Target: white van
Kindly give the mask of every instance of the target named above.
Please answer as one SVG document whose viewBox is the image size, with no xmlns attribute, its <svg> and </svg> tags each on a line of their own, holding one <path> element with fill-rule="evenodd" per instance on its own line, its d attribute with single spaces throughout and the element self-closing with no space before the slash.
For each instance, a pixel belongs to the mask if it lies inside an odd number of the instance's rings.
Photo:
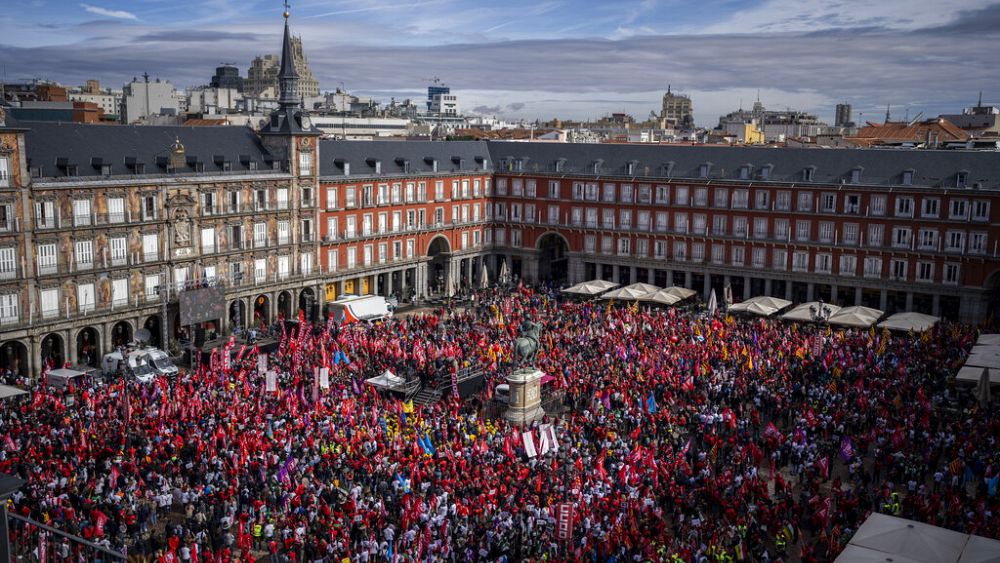
<svg viewBox="0 0 1000 563">
<path fill-rule="evenodd" d="M 384 297 L 376 295 L 354 296 L 343 297 L 331 303 L 331 313 L 335 322 L 342 324 L 360 321 L 377 321 L 391 317 L 394 307 Z"/>
</svg>

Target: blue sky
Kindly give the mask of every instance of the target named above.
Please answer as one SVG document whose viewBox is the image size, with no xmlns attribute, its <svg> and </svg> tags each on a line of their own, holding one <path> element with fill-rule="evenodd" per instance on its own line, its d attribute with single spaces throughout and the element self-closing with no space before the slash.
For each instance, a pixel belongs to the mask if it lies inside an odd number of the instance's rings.
<svg viewBox="0 0 1000 563">
<path fill-rule="evenodd" d="M 766 107 L 807 109 L 831 120 L 834 103 L 851 101 L 862 119 L 881 119 L 889 102 L 895 115 L 957 111 L 974 102 L 980 89 L 987 101 L 1000 103 L 1000 82 L 992 47 L 1000 37 L 1000 4 L 984 0 L 823 0 L 628 0 L 621 2 L 550 0 L 492 2 L 452 0 L 300 0 L 292 3 L 292 30 L 303 37 L 307 57 L 324 90 L 344 85 L 350 92 L 384 98 L 420 97 L 430 77 L 440 77 L 461 95 L 463 109 L 517 118 L 587 118 L 623 110 L 641 118 L 657 108 L 666 84 L 693 97 L 697 123 L 711 126 L 720 114 L 751 104 L 758 91 Z M 254 55 L 279 51 L 282 4 L 277 0 L 23 0 L 16 10 L 0 11 L 0 57 L 9 82 L 36 76 L 76 85 L 92 77 L 115 87 L 145 71 L 184 87 L 206 83 L 218 62 L 236 62 L 244 73 Z"/>
</svg>

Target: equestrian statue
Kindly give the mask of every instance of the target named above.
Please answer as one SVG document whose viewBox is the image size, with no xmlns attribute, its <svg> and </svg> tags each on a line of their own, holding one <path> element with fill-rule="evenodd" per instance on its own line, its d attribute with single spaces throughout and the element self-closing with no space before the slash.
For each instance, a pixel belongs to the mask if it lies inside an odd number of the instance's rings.
<svg viewBox="0 0 1000 563">
<path fill-rule="evenodd" d="M 522 322 L 519 335 L 514 344 L 515 360 L 516 369 L 522 369 L 532 367 L 540 348 L 540 340 L 542 328 L 542 324 L 538 322 L 526 321 Z"/>
</svg>

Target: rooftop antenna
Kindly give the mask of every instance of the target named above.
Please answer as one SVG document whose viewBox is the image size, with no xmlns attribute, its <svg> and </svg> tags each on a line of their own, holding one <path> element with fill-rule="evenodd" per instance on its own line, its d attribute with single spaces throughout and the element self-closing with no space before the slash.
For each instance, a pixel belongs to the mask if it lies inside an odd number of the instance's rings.
<svg viewBox="0 0 1000 563">
<path fill-rule="evenodd" d="M 885 118 L 885 123 L 887 124 L 891 121 L 891 116 L 890 112 L 891 104 L 887 104 L 887 108 Z"/>
<path fill-rule="evenodd" d="M 980 90 L 978 100 L 977 107 L 982 107 L 982 90 Z"/>
</svg>

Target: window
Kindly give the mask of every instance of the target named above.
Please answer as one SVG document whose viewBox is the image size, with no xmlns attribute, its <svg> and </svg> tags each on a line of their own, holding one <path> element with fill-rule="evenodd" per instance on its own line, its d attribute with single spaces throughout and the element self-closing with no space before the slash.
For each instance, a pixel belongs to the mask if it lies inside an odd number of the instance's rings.
<svg viewBox="0 0 1000 563">
<path fill-rule="evenodd" d="M 596 235 L 585 235 L 584 248 L 585 252 L 592 254 L 596 252 Z"/>
<path fill-rule="evenodd" d="M 760 171 L 760 180 L 769 180 L 772 169 L 772 165 L 769 164 L 762 167 Z"/>
<path fill-rule="evenodd" d="M 828 244 L 834 242 L 834 223 L 825 221 L 819 223 L 819 241 Z"/>
<path fill-rule="evenodd" d="M 124 266 L 127 262 L 127 240 L 125 236 L 110 237 L 109 242 L 112 266 Z"/>
<path fill-rule="evenodd" d="M 17 262 L 16 257 L 16 253 L 14 248 L 0 248 L 0 279 L 12 279 L 16 277 L 16 266 Z"/>
<path fill-rule="evenodd" d="M 603 185 L 603 194 L 602 201 L 608 203 L 612 203 L 616 201 L 615 194 L 615 184 L 607 183 Z"/>
<path fill-rule="evenodd" d="M 406 242 L 406 258 L 411 259 L 415 256 L 415 239 L 408 239 Z"/>
<path fill-rule="evenodd" d="M 951 263 L 946 263 L 944 266 L 944 283 L 948 284 L 957 285 L 959 282 L 959 276 L 960 268 L 959 264 Z"/>
<path fill-rule="evenodd" d="M 389 199 L 388 184 L 379 184 L 377 192 L 377 200 L 373 202 L 374 186 L 372 185 L 365 185 L 362 189 L 362 207 L 370 207 L 377 203 L 377 205 L 384 205 L 388 203 Z"/>
<path fill-rule="evenodd" d="M 808 271 L 809 265 L 809 253 L 806 251 L 795 251 L 793 254 L 793 271 L 798 272 L 804 272 Z"/>
<path fill-rule="evenodd" d="M 87 226 L 91 225 L 91 201 L 88 199 L 75 199 L 72 204 L 74 217 L 74 226 Z"/>
<path fill-rule="evenodd" d="M 537 184 L 536 180 L 532 179 L 528 179 L 526 182 L 526 196 L 532 198 L 537 197 Z M 469 197 L 469 185 L 468 180 L 462 180 L 462 194 L 463 198 Z"/>
<path fill-rule="evenodd" d="M 847 245 L 857 245 L 859 241 L 859 225 L 856 223 L 845 223 L 843 226 L 843 237 L 842 244 Z"/>
<path fill-rule="evenodd" d="M 789 241 L 790 239 L 790 235 L 789 220 L 787 219 L 782 218 L 778 219 L 775 219 L 774 226 L 774 235 L 775 239 Z"/>
<path fill-rule="evenodd" d="M 266 263 L 266 259 L 261 258 L 254 261 L 254 276 L 255 282 L 260 283 L 266 281 L 267 271 Z"/>
<path fill-rule="evenodd" d="M 159 294 L 159 288 L 161 284 L 160 279 L 160 274 L 151 274 L 145 276 L 145 295 L 148 300 L 153 300 L 157 298 Z"/>
<path fill-rule="evenodd" d="M 151 261 L 155 261 L 159 259 L 159 238 L 157 233 L 143 234 L 143 247 L 144 261 L 148 262 Z"/>
<path fill-rule="evenodd" d="M 811 234 L 811 222 L 807 220 L 797 220 L 796 223 L 796 241 L 809 241 Z"/>
<path fill-rule="evenodd" d="M 312 165 L 313 161 L 311 152 L 299 152 L 299 176 L 308 176 L 312 175 Z"/>
<path fill-rule="evenodd" d="M 85 313 L 94 310 L 95 303 L 94 284 L 92 283 L 85 283 L 77 285 L 78 308 L 81 313 Z"/>
<path fill-rule="evenodd" d="M 751 171 L 751 166 L 745 165 L 740 167 L 739 175 L 739 179 L 746 180 L 750 179 Z"/>
<path fill-rule="evenodd" d="M 287 279 L 290 273 L 290 257 L 287 255 L 277 256 L 277 277 L 282 280 Z"/>
<path fill-rule="evenodd" d="M 585 223 L 588 228 L 596 228 L 598 224 L 597 211 L 599 211 L 595 208 L 587 208 L 586 211 L 586 223 Z"/>
<path fill-rule="evenodd" d="M 588 201 L 598 201 L 599 185 L 595 183 L 586 183 L 585 186 L 585 199 Z"/>
<path fill-rule="evenodd" d="M 656 188 L 655 202 L 659 204 L 670 204 L 669 190 L 669 186 L 663 185 L 657 185 Z"/>
<path fill-rule="evenodd" d="M 656 212 L 656 230 L 660 232 L 666 232 L 668 228 L 668 218 L 669 216 L 667 212 Z"/>
<path fill-rule="evenodd" d="M 862 177 L 862 169 L 858 168 L 854 168 L 851 172 L 850 182 L 854 184 L 861 183 Z"/>
<path fill-rule="evenodd" d="M 913 217 L 913 198 L 906 196 L 897 196 L 895 202 L 896 205 L 895 210 L 895 215 L 898 217 Z"/>
<path fill-rule="evenodd" d="M 938 233 L 936 229 L 921 229 L 919 232 L 919 247 L 923 250 L 935 250 L 937 243 L 937 235 Z"/>
<path fill-rule="evenodd" d="M 124 222 L 126 218 L 125 213 L 125 200 L 121 197 L 111 197 L 107 199 L 108 213 L 108 223 L 120 223 Z"/>
<path fill-rule="evenodd" d="M 291 243 L 290 228 L 290 222 L 287 220 L 279 220 L 277 223 L 277 243 L 280 245 L 285 245 Z M 333 218 L 333 225 L 334 231 L 330 232 L 335 232 L 337 224 L 336 218 Z"/>
<path fill-rule="evenodd" d="M 727 233 L 728 220 L 727 216 L 719 214 L 721 215 L 713 215 L 713 227 L 712 234 L 716 236 L 725 236 Z"/>
<path fill-rule="evenodd" d="M 924 282 L 933 282 L 933 262 L 918 262 L 916 272 L 916 280 Z"/>
<path fill-rule="evenodd" d="M 696 188 L 694 192 L 694 205 L 703 207 L 708 205 L 708 188 Z"/>
<path fill-rule="evenodd" d="M 747 217 L 733 217 L 733 236 L 742 238 L 746 238 L 748 233 L 747 230 Z"/>
<path fill-rule="evenodd" d="M 884 216 L 886 212 L 886 195 L 870 195 L 869 206 L 870 214 L 874 216 Z"/>
<path fill-rule="evenodd" d="M 921 217 L 928 218 L 937 218 L 939 214 L 939 208 L 940 200 L 937 198 L 930 198 L 924 197 L 921 202 Z"/>
<path fill-rule="evenodd" d="M 855 255 L 840 255 L 839 271 L 839 275 L 846 276 L 852 276 L 856 275 L 857 260 Z"/>
<path fill-rule="evenodd" d="M 714 191 L 714 198 L 713 203 L 714 207 L 721 208 L 728 208 L 728 190 L 723 188 L 716 188 Z"/>
<path fill-rule="evenodd" d="M 623 184 L 620 186 L 621 194 L 621 203 L 633 203 L 634 199 L 634 192 L 632 184 Z"/>
<path fill-rule="evenodd" d="M 673 259 L 678 262 L 683 262 L 687 260 L 687 243 L 682 241 L 675 241 L 673 245 Z M 703 259 L 703 244 L 697 245 L 701 248 L 701 252 L 698 258 L 699 260 Z"/>
<path fill-rule="evenodd" d="M 816 273 L 829 274 L 832 270 L 832 255 L 824 253 L 825 254 L 816 254 L 815 259 L 814 267 Z"/>
<path fill-rule="evenodd" d="M 602 245 L 601 250 L 602 254 L 611 254 L 613 245 L 613 238 L 610 236 L 602 236 Z"/>
<path fill-rule="evenodd" d="M 369 244 L 364 246 L 363 251 L 363 263 L 366 267 L 372 264 L 374 259 L 374 246 Z"/>
<path fill-rule="evenodd" d="M 811 192 L 800 192 L 798 195 L 797 211 L 802 212 L 808 212 L 812 210 L 812 196 Z"/>
<path fill-rule="evenodd" d="M 630 252 L 630 239 L 626 238 L 620 238 L 618 241 L 618 254 L 621 256 L 628 256 Z"/>
<path fill-rule="evenodd" d="M 333 187 L 326 189 L 326 209 L 331 210 L 336 209 L 337 205 L 337 188 Z"/>
<path fill-rule="evenodd" d="M 350 186 L 345 189 L 345 207 L 348 209 L 352 209 L 356 207 L 356 187 Z M 280 207 L 280 198 L 279 200 L 279 209 Z"/>
<path fill-rule="evenodd" d="M 815 169 L 814 167 L 808 167 L 803 169 L 802 177 L 804 181 L 809 182 L 813 181 Z"/>
<path fill-rule="evenodd" d="M 57 245 L 53 243 L 48 243 L 44 244 L 38 244 L 37 249 L 37 260 L 38 274 L 43 275 L 52 274 L 57 272 Z"/>
<path fill-rule="evenodd" d="M 512 180 L 512 195 L 516 197 L 520 197 L 524 195 L 523 190 L 523 182 L 521 178 L 516 178 Z M 455 199 L 458 194 L 456 192 L 457 182 L 453 182 L 453 187 L 452 198 Z"/>
<path fill-rule="evenodd" d="M 0 295 L 0 324 L 13 324 L 18 322 L 19 318 L 19 294 L 15 293 L 9 293 Z"/>
<path fill-rule="evenodd" d="M 59 292 L 58 288 L 42 289 L 40 293 L 41 301 L 41 313 L 42 317 L 47 319 L 56 317 L 59 313 L 60 301 Z"/>
<path fill-rule="evenodd" d="M 674 214 L 674 232 L 684 234 L 688 233 L 688 214 L 679 212 Z"/>
<path fill-rule="evenodd" d="M 559 217 L 560 207 L 557 205 L 549 205 L 547 212 L 547 220 L 550 225 L 559 225 Z M 478 214 L 477 212 L 475 218 L 478 222 Z M 475 209 L 478 213 L 478 207 L 477 205 Z"/>
<path fill-rule="evenodd" d="M 774 249 L 772 252 L 772 267 L 774 270 L 785 271 L 787 268 L 787 251 L 783 249 Z"/>
<path fill-rule="evenodd" d="M 745 265 L 745 247 L 741 246 L 736 246 L 731 249 L 731 264 L 734 266 L 741 266 Z"/>
<path fill-rule="evenodd" d="M 860 214 L 860 208 L 861 196 L 857 194 L 849 194 L 845 196 L 845 202 L 844 213 L 847 214 L 857 215 Z"/>
<path fill-rule="evenodd" d="M 748 195 L 748 190 L 744 189 L 738 189 L 733 191 L 733 198 L 732 207 L 735 209 L 747 209 L 749 196 Z"/>
<path fill-rule="evenodd" d="M 897 280 L 907 280 L 907 269 L 908 263 L 906 260 L 894 259 L 890 261 L 890 279 Z"/>
<path fill-rule="evenodd" d="M 827 213 L 836 213 L 836 204 L 837 198 L 835 193 L 827 193 L 825 192 L 821 194 L 820 201 L 820 211 Z"/>
<path fill-rule="evenodd" d="M 789 211 L 791 207 L 790 203 L 791 199 L 791 191 L 780 191 L 776 193 L 775 202 L 775 209 L 781 211 Z"/>
<path fill-rule="evenodd" d="M 577 200 L 584 200 L 584 195 L 585 189 L 583 183 L 572 183 L 572 199 Z"/>
<path fill-rule="evenodd" d="M 190 271 L 189 267 L 185 266 L 186 267 L 178 267 L 174 269 L 174 284 L 178 291 L 182 291 L 186 287 L 189 277 Z"/>
<path fill-rule="evenodd" d="M 638 190 L 638 203 L 643 204 L 649 204 L 651 201 L 651 185 L 639 185 Z"/>
<path fill-rule="evenodd" d="M 276 191 L 277 210 L 285 210 L 289 208 L 289 192 L 288 188 L 278 188 Z M 349 188 L 350 197 L 349 204 L 352 208 L 354 205 L 354 188 Z"/>
<path fill-rule="evenodd" d="M 153 195 L 142 196 L 142 217 L 144 221 L 154 220 L 157 219 L 157 197 Z"/>
<path fill-rule="evenodd" d="M 913 170 L 905 170 L 902 175 L 901 183 L 904 185 L 912 185 L 913 182 L 914 172 Z"/>
<path fill-rule="evenodd" d="M 228 211 L 231 213 L 239 212 L 242 209 L 240 208 L 241 202 L 241 192 L 237 190 L 229 190 L 227 196 L 228 194 Z"/>
<path fill-rule="evenodd" d="M 267 236 L 267 224 L 262 222 L 254 223 L 254 248 L 262 248 L 266 247 L 268 243 Z"/>
<path fill-rule="evenodd" d="M 709 174 L 710 166 L 709 164 L 701 164 L 699 167 L 699 177 L 702 178 L 707 178 Z"/>
<path fill-rule="evenodd" d="M 394 241 L 393 244 L 393 256 L 392 256 L 394 260 L 399 260 L 404 258 L 403 251 L 403 246 L 402 241 Z"/>
<path fill-rule="evenodd" d="M 553 180 L 549 182 L 549 198 L 554 199 L 560 199 L 560 185 L 559 181 Z"/>
<path fill-rule="evenodd" d="M 970 234 L 969 253 L 972 254 L 985 254 L 987 249 L 987 233 L 983 232 L 974 232 Z"/>
<path fill-rule="evenodd" d="M 636 257 L 648 257 L 648 239 L 637 239 L 636 244 Z"/>
<path fill-rule="evenodd" d="M 769 206 L 769 192 L 765 190 L 756 190 L 755 193 L 755 209 L 762 210 L 767 210 Z"/>
<path fill-rule="evenodd" d="M 725 259 L 726 251 L 725 246 L 721 244 L 713 244 L 711 248 L 712 259 L 712 263 L 717 264 L 721 264 L 725 263 Z"/>
<path fill-rule="evenodd" d="M 895 248 L 909 248 L 910 246 L 911 229 L 907 227 L 894 227 L 892 234 L 892 246 Z"/>
<path fill-rule="evenodd" d="M 212 215 L 217 212 L 216 205 L 216 198 L 215 193 L 209 192 L 200 194 L 202 195 L 202 215 Z"/>
<path fill-rule="evenodd" d="M 988 221 L 990 217 L 990 212 L 989 201 L 983 200 L 975 200 L 972 204 L 972 219 L 976 221 Z"/>
<path fill-rule="evenodd" d="M 675 195 L 675 205 L 681 206 L 685 206 L 689 204 L 689 188 L 686 186 L 676 186 L 674 191 Z"/>
<path fill-rule="evenodd" d="M 203 228 L 201 231 L 201 248 L 202 254 L 209 254 L 215 252 L 215 228 Z"/>
<path fill-rule="evenodd" d="M 865 258 L 864 263 L 864 277 L 869 278 L 880 278 L 882 274 L 882 259 L 879 257 L 872 257 L 870 256 Z"/>
<path fill-rule="evenodd" d="M 362 226 L 362 236 L 368 236 L 372 235 L 373 231 L 373 215 L 369 213 L 362 216 L 363 223 Z"/>
<path fill-rule="evenodd" d="M 964 220 L 968 218 L 968 200 L 962 199 L 952 199 L 950 202 L 950 210 L 949 219 Z"/>
<path fill-rule="evenodd" d="M 666 241 L 656 240 L 654 243 L 654 258 L 659 259 L 666 259 Z"/>
<path fill-rule="evenodd" d="M 705 214 L 694 214 L 693 219 L 693 228 L 692 232 L 695 234 L 703 235 L 707 234 L 707 222 Z"/>
<path fill-rule="evenodd" d="M 35 203 L 35 215 L 36 227 L 40 229 L 47 228 L 54 228 L 56 225 L 55 219 L 54 202 L 50 201 L 41 201 Z"/>
<path fill-rule="evenodd" d="M 880 224 L 870 224 L 868 228 L 868 246 L 878 248 L 884 243 L 884 226 Z"/>
<path fill-rule="evenodd" d="M 948 231 L 945 241 L 945 250 L 949 252 L 960 252 L 964 251 L 965 245 L 965 233 L 961 231 Z"/>
<path fill-rule="evenodd" d="M 396 204 L 402 203 L 402 185 L 399 183 L 393 183 L 391 189 L 391 203 Z M 468 197 L 468 181 L 466 180 L 463 184 L 463 197 Z"/>
<path fill-rule="evenodd" d="M 752 249 L 752 265 L 754 268 L 761 269 L 766 267 L 766 258 L 767 252 L 766 248 L 756 247 Z"/>
<path fill-rule="evenodd" d="M 217 277 L 217 269 L 215 265 L 211 266 L 204 266 L 202 273 L 203 279 L 210 281 L 214 281 Z"/>
<path fill-rule="evenodd" d="M 93 268 L 93 242 L 88 240 L 84 241 L 77 241 L 75 244 L 75 258 L 77 269 L 84 270 Z"/>
<path fill-rule="evenodd" d="M 11 178 L 10 169 L 9 158 L 5 156 L 0 156 L 0 187 L 9 187 L 11 184 Z"/>
<path fill-rule="evenodd" d="M 631 210 L 627 209 L 622 209 L 620 212 L 620 229 L 628 230 L 632 228 L 632 214 Z"/>
<path fill-rule="evenodd" d="M 967 187 L 968 177 L 969 172 L 965 171 L 959 171 L 956 175 L 956 187 L 963 188 Z"/>
</svg>

